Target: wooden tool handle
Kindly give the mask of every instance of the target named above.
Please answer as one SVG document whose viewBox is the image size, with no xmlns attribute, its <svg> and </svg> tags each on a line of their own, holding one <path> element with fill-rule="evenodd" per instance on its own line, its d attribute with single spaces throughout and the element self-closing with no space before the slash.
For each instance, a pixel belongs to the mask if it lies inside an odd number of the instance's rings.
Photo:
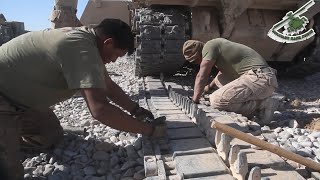
<svg viewBox="0 0 320 180">
<path fill-rule="evenodd" d="M 211 126 L 213 128 L 214 128 L 231 136 L 262 148 L 263 149 L 271 152 L 296 162 L 306 166 L 319 172 L 320 172 L 320 164 L 312 160 L 303 157 L 297 154 L 293 153 L 275 145 L 266 142 L 255 137 L 242 132 L 236 129 L 232 128 L 228 126 L 215 121 L 214 120 Z"/>
</svg>

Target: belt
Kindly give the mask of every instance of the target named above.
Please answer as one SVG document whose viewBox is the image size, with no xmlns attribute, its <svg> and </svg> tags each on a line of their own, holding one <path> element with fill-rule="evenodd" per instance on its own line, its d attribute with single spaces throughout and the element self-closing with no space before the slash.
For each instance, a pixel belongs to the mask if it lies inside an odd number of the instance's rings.
<svg viewBox="0 0 320 180">
<path fill-rule="evenodd" d="M 260 68 L 254 69 L 252 70 L 256 73 L 272 73 L 272 74 L 276 75 L 277 71 L 274 69 L 270 67 L 263 67 L 265 68 Z"/>
</svg>

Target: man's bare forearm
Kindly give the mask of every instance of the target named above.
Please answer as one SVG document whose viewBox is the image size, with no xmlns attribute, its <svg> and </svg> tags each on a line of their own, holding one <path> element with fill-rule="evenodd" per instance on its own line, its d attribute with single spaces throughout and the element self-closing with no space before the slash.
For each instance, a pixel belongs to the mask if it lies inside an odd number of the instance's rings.
<svg viewBox="0 0 320 180">
<path fill-rule="evenodd" d="M 218 87 L 215 82 L 215 79 L 214 79 L 210 82 L 209 87 L 211 89 L 217 89 Z"/>
<path fill-rule="evenodd" d="M 207 78 L 198 74 L 195 81 L 194 94 L 193 99 L 195 102 L 199 102 L 200 98 L 205 86 L 206 86 L 207 80 Z"/>
<path fill-rule="evenodd" d="M 98 120 L 104 124 L 118 130 L 123 131 L 135 133 L 138 133 L 146 135 L 151 135 L 153 130 L 153 129 L 152 125 L 144 122 L 139 121 L 136 119 L 128 115 L 122 111 L 118 108 L 109 104 L 104 106 L 102 112 L 104 112 L 98 115 L 100 116 L 94 117 Z"/>
<path fill-rule="evenodd" d="M 117 84 L 113 82 L 112 84 L 112 88 L 108 89 L 107 94 L 108 98 L 126 110 L 130 112 L 131 111 L 135 108 L 136 104 L 135 102 L 131 100 L 129 96 L 126 94 L 125 93 Z"/>
<path fill-rule="evenodd" d="M 220 75 L 222 74 L 220 70 L 217 75 L 215 77 L 210 83 L 209 85 L 210 89 L 218 89 L 219 87 L 216 83 L 216 79 L 220 76 L 222 76 Z"/>
<path fill-rule="evenodd" d="M 85 89 L 81 89 L 81 92 L 86 101 L 88 107 L 92 116 L 104 124 L 119 130 L 124 131 L 149 135 L 153 134 L 152 133 L 153 129 L 152 125 L 147 123 L 141 122 L 134 118 L 128 115 L 119 108 L 110 104 L 107 100 L 101 97 L 106 97 L 106 92 L 104 89 L 92 88 Z"/>
</svg>

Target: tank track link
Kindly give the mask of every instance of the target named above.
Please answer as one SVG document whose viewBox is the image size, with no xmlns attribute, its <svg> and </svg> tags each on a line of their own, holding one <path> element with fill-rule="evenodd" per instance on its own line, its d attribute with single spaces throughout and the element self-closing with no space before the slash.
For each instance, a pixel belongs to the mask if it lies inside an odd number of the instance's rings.
<svg viewBox="0 0 320 180">
<path fill-rule="evenodd" d="M 184 95 L 187 94 L 182 86 L 170 81 L 165 82 L 163 78 L 157 78 L 148 76 L 140 83 L 139 90 L 139 102 L 140 106 L 150 109 L 155 117 L 166 116 L 167 130 L 167 137 L 159 139 L 150 139 L 143 136 L 143 142 L 144 164 L 146 180 L 170 180 L 193 179 L 193 180 L 220 179 L 226 180 L 230 179 L 240 179 L 261 180 L 261 177 L 272 180 L 281 179 L 294 179 L 305 180 L 293 167 L 280 157 L 265 150 L 259 150 L 246 143 L 235 138 L 233 139 L 229 136 L 212 128 L 210 120 L 214 120 L 231 126 L 244 132 L 253 134 L 259 132 L 261 127 L 257 124 L 238 114 L 216 110 L 207 106 L 194 104 Z M 243 123 L 249 123 L 249 126 L 244 126 Z"/>
<path fill-rule="evenodd" d="M 135 76 L 159 75 L 162 72 L 166 74 L 173 73 L 183 65 L 185 61 L 182 52 L 182 48 L 183 44 L 187 38 L 188 20 L 186 11 L 182 8 L 141 8 L 135 10 L 133 20 L 133 30 L 137 32 L 136 41 L 136 51 L 134 56 L 136 69 L 135 70 Z"/>
</svg>

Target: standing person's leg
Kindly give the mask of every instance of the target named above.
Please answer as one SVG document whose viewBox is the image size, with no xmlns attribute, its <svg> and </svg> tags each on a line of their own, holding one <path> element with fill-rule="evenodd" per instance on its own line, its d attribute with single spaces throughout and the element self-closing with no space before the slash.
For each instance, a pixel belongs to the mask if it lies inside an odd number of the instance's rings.
<svg viewBox="0 0 320 180">
<path fill-rule="evenodd" d="M 30 110 L 26 111 L 20 118 L 22 125 L 22 131 L 21 133 L 23 142 L 22 143 L 22 148 L 35 148 L 44 149 L 49 148 L 58 143 L 62 140 L 63 136 L 63 130 L 58 119 L 55 115 L 51 109 L 48 109 L 44 111 Z"/>
<path fill-rule="evenodd" d="M 262 101 L 264 99 L 271 96 L 275 88 L 270 86 L 268 79 L 260 77 L 255 73 L 252 70 L 237 79 L 227 84 L 210 95 L 210 100 L 211 106 L 220 110 L 230 111 L 242 114 L 246 116 L 250 116 L 259 108 Z"/>
<path fill-rule="evenodd" d="M 23 167 L 19 159 L 20 155 L 20 137 L 21 139 L 20 132 L 20 123 L 18 119 L 18 116 L 21 112 L 18 111 L 16 107 L 12 106 L 6 99 L 0 96 L 0 179 L 19 180 L 23 179 L 24 172 Z"/>
</svg>

